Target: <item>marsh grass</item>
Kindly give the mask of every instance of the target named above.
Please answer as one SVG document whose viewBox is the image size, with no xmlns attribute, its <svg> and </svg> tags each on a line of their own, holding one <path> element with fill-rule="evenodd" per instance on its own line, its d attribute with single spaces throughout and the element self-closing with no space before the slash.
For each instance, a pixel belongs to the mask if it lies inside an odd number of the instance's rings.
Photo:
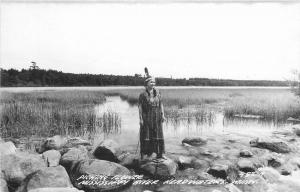
<svg viewBox="0 0 300 192">
<path fill-rule="evenodd" d="M 167 118 L 170 122 L 177 123 L 181 119 L 189 119 L 189 117 L 193 117 L 199 122 L 214 122 L 208 119 L 214 119 L 215 114 L 215 110 L 222 111 L 227 118 L 231 118 L 236 114 L 241 114 L 258 115 L 263 116 L 265 120 L 271 120 L 275 122 L 285 121 L 289 117 L 300 118 L 300 103 L 299 105 L 300 98 L 295 96 L 289 89 L 275 88 L 257 88 L 205 88 L 197 89 L 193 88 L 179 89 L 174 88 L 168 89 L 159 89 L 162 95 L 162 100 L 164 104 Z M 137 104 L 139 95 L 144 89 L 138 88 L 140 89 L 120 90 L 114 90 L 114 95 L 119 95 L 124 100 L 128 101 L 133 104 Z M 190 106 L 196 106 L 196 111 L 189 111 Z"/>
<path fill-rule="evenodd" d="M 102 92 L 90 91 L 52 91 L 50 92 L 39 92 L 17 93 L 3 93 L 1 99 L 1 137 L 15 137 L 36 136 L 45 137 L 58 134 L 63 135 L 78 136 L 92 134 L 99 130 L 105 133 L 107 133 L 113 130 L 118 130 L 120 126 L 120 119 L 119 114 L 111 111 L 106 112 L 102 117 L 97 117 L 94 110 L 94 105 L 105 102 L 105 97 Z"/>
<path fill-rule="evenodd" d="M 108 112 L 104 112 L 100 118 L 100 123 L 101 121 L 100 128 L 101 126 L 105 134 L 107 134 L 107 135 L 112 133 L 114 134 L 120 132 L 121 128 L 121 118 L 119 114 L 115 112 L 111 111 L 106 111 Z"/>
<path fill-rule="evenodd" d="M 100 91 L 84 91 L 80 90 L 64 91 L 44 91 L 20 92 L 5 92 L 1 94 L 0 102 L 1 104 L 1 137 L 18 137 L 35 135 L 40 136 L 49 136 L 57 134 L 66 135 L 84 135 L 88 137 L 97 132 L 107 134 L 119 132 L 121 127 L 121 119 L 120 115 L 112 111 L 107 111 L 100 116 L 95 113 L 95 105 L 105 102 L 105 96 L 117 96 L 133 105 L 137 105 L 139 95 L 144 89 L 138 88 L 136 89 L 127 89 Z M 223 111 L 226 118 L 231 118 L 236 114 L 262 115 L 265 119 L 276 122 L 283 121 L 289 117 L 300 118 L 300 107 L 299 98 L 293 95 L 289 90 L 283 89 L 261 89 L 257 88 L 249 89 L 225 89 L 220 88 L 216 89 L 194 89 L 196 88 L 180 89 L 161 89 L 162 98 L 165 108 L 167 123 L 177 124 L 183 121 L 188 123 L 195 120 L 197 124 L 205 124 L 214 125 L 216 110 Z"/>
<path fill-rule="evenodd" d="M 224 113 L 225 117 L 232 118 L 237 114 L 256 115 L 262 116 L 266 120 L 270 120 L 276 123 L 285 121 L 289 117 L 300 118 L 300 105 L 299 98 L 295 97 L 292 93 L 286 93 L 281 93 L 269 95 L 261 95 L 257 94 L 255 95 L 250 95 L 232 99 L 228 103 L 224 108 Z"/>
<path fill-rule="evenodd" d="M 183 122 L 187 124 L 188 125 L 194 122 L 198 125 L 209 124 L 207 125 L 212 126 L 214 124 L 216 117 L 215 112 L 212 111 L 203 106 L 199 106 L 195 107 L 180 108 L 166 108 L 165 112 L 166 120 L 167 118 L 167 123 L 170 123 L 174 125 L 178 125 Z"/>
</svg>

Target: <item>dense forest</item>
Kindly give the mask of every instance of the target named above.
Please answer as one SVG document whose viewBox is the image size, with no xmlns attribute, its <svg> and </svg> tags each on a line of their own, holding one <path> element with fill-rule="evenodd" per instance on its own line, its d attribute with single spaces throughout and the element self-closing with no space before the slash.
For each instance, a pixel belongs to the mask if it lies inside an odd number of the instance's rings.
<svg viewBox="0 0 300 192">
<path fill-rule="evenodd" d="M 64 73 L 60 71 L 54 70 L 47 70 L 41 69 L 36 66 L 34 66 L 27 69 L 18 70 L 14 69 L 10 69 L 6 70 L 1 68 L 1 87 L 22 87 L 45 86 L 114 86 L 118 85 L 123 86 L 139 86 L 143 85 L 144 79 L 142 75 L 138 74 L 130 76 L 111 75 L 97 74 L 82 74 Z M 164 78 L 156 78 L 158 86 L 288 86 L 288 83 L 285 81 L 278 81 L 256 80 L 237 80 L 219 79 L 197 78 L 182 79 Z"/>
</svg>

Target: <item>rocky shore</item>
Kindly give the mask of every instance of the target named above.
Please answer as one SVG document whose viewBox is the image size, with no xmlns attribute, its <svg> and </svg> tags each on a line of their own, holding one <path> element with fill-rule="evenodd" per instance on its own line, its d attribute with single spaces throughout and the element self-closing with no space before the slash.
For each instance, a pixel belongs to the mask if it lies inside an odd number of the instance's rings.
<svg viewBox="0 0 300 192">
<path fill-rule="evenodd" d="M 71 138 L 57 135 L 47 139 L 33 152 L 20 151 L 12 141 L 0 141 L 1 162 L 0 191 L 7 192 L 75 192 L 84 191 L 88 192 L 107 191 L 141 192 L 146 191 L 174 192 L 187 191 L 222 192 L 274 192 L 278 191 L 293 192 L 300 191 L 300 127 L 296 125 L 289 129 L 273 132 L 268 137 L 254 138 L 250 136 L 231 134 L 214 134 L 203 137 L 187 138 L 180 140 L 173 138 L 167 138 L 165 159 L 157 160 L 153 158 L 141 160 L 137 152 L 120 145 L 116 141 L 107 139 L 94 146 L 90 142 L 77 137 Z"/>
</svg>

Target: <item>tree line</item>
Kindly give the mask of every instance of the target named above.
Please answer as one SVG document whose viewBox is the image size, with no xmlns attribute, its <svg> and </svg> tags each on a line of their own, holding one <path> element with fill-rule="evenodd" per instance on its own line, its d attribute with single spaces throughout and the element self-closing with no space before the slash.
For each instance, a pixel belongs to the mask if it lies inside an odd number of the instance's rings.
<svg viewBox="0 0 300 192">
<path fill-rule="evenodd" d="M 31 67 L 28 69 L 17 70 L 15 69 L 1 69 L 1 87 L 21 87 L 44 86 L 139 86 L 143 85 L 144 79 L 143 75 L 137 74 L 125 76 L 117 75 L 93 74 L 81 74 L 65 73 L 61 71 L 53 70 L 47 70 L 41 69 L 37 67 Z M 288 86 L 288 82 L 284 81 L 254 80 L 241 80 L 219 79 L 197 78 L 182 79 L 166 78 L 156 78 L 156 82 L 158 86 Z"/>
</svg>

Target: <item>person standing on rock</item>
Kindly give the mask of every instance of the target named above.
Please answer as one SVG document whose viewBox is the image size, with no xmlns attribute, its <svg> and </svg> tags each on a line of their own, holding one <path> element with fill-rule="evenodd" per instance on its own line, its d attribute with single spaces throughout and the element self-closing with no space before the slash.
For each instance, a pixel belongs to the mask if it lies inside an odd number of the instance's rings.
<svg viewBox="0 0 300 192">
<path fill-rule="evenodd" d="M 145 90 L 140 94 L 139 99 L 139 108 L 140 130 L 140 151 L 142 160 L 148 156 L 149 157 L 155 154 L 157 159 L 160 158 L 164 158 L 163 155 L 165 152 L 165 147 L 163 135 L 163 123 L 165 120 L 163 105 L 161 100 L 161 96 L 159 92 L 155 87 L 155 79 L 149 75 L 147 68 L 145 68 L 146 78 L 144 82 Z"/>
</svg>

